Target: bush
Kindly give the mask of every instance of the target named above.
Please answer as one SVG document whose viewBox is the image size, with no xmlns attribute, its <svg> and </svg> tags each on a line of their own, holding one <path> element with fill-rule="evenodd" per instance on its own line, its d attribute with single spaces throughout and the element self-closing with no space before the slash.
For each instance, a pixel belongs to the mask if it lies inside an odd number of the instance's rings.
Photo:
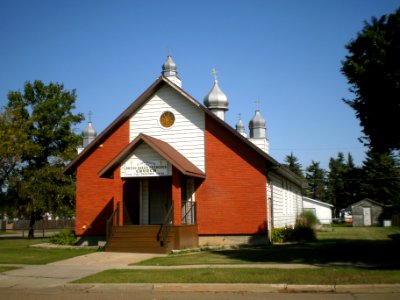
<svg viewBox="0 0 400 300">
<path fill-rule="evenodd" d="M 316 241 L 315 227 L 319 224 L 319 220 L 317 218 L 312 212 L 308 211 L 303 211 L 299 216 L 297 220 L 294 228 L 287 227 L 285 228 L 274 228 L 272 232 L 272 243 L 298 242 L 311 242 Z"/>
<path fill-rule="evenodd" d="M 315 230 L 311 227 L 300 224 L 296 224 L 296 225 L 293 231 L 293 239 L 294 241 L 303 242 L 311 242 L 316 241 L 316 235 Z"/>
<path fill-rule="evenodd" d="M 303 211 L 298 217 L 296 221 L 296 226 L 302 226 L 311 228 L 315 229 L 316 226 L 320 223 L 318 219 L 313 212 L 309 211 Z"/>
<path fill-rule="evenodd" d="M 74 245 L 77 243 L 77 239 L 75 236 L 75 235 L 74 231 L 70 230 L 64 230 L 58 233 L 50 239 L 51 242 L 55 244 L 62 245 Z"/>
<path fill-rule="evenodd" d="M 274 228 L 272 231 L 272 242 L 278 243 L 282 243 L 292 241 L 294 229 L 289 227 L 284 227 L 286 228 Z"/>
</svg>

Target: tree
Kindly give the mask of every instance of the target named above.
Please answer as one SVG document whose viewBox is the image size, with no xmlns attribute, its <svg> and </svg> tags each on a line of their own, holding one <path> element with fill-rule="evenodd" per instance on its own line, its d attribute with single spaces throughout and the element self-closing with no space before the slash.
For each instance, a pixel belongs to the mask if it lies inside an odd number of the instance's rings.
<svg viewBox="0 0 400 300">
<path fill-rule="evenodd" d="M 361 193 L 360 191 L 362 197 L 367 197 L 387 205 L 392 205 L 400 208 L 400 170 L 394 157 L 389 154 L 369 151 L 363 167 L 363 180 L 360 185 Z"/>
<path fill-rule="evenodd" d="M 318 162 L 312 161 L 312 162 L 310 166 L 306 168 L 306 179 L 308 186 L 308 188 L 306 192 L 306 195 L 312 198 L 317 199 L 325 202 L 326 192 L 325 188 L 326 184 L 326 171 L 320 167 L 320 163 Z"/>
<path fill-rule="evenodd" d="M 354 166 L 353 158 L 349 152 L 346 160 L 343 153 L 339 152 L 337 158 L 331 158 L 329 164 L 329 170 L 327 186 L 327 200 L 335 206 L 337 212 L 341 209 L 347 207 L 358 200 L 359 192 L 359 181 L 361 178 L 360 170 Z"/>
<path fill-rule="evenodd" d="M 4 123 L 8 134 L 6 140 L 14 140 L 10 130 L 17 128 L 23 128 L 23 133 L 17 131 L 18 143 L 22 144 L 21 149 L 9 148 L 7 155 L 16 167 L 17 172 L 9 173 L 6 179 L 7 184 L 3 198 L 11 200 L 20 214 L 31 217 L 30 227 L 34 225 L 35 220 L 44 213 L 49 212 L 57 214 L 70 212 L 74 205 L 73 179 L 61 173 L 68 161 L 76 155 L 76 148 L 80 142 L 80 136 L 73 133 L 72 127 L 83 120 L 83 114 L 72 114 L 75 107 L 76 95 L 75 90 L 67 92 L 62 84 L 54 83 L 47 85 L 38 80 L 33 83 L 27 82 L 24 87 L 24 92 L 12 91 L 8 93 L 8 103 L 3 114 L 10 116 L 8 121 Z M 7 149 L 3 141 L 0 141 L 0 149 Z"/>
<path fill-rule="evenodd" d="M 302 170 L 302 166 L 299 162 L 298 158 L 291 153 L 291 154 L 286 156 L 284 160 L 286 166 L 295 174 L 301 178 L 304 178 L 304 175 Z"/>
<path fill-rule="evenodd" d="M 371 23 L 365 22 L 364 27 L 355 40 L 351 41 L 346 47 L 349 53 L 342 65 L 342 73 L 346 76 L 351 87 L 350 91 L 356 96 L 353 100 L 343 100 L 354 109 L 357 117 L 360 121 L 365 136 L 360 139 L 375 152 L 387 153 L 391 150 L 400 150 L 400 131 L 393 129 L 398 127 L 398 119 L 400 112 L 400 7 L 394 14 L 384 15 L 380 19 L 372 18 Z"/>
</svg>

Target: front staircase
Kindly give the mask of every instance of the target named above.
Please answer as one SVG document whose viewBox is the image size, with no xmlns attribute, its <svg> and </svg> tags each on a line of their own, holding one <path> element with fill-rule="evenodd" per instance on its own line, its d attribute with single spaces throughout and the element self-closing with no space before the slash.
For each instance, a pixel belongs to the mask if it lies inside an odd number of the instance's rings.
<svg viewBox="0 0 400 300">
<path fill-rule="evenodd" d="M 170 230 L 165 237 L 160 238 L 160 234 L 161 225 L 126 225 L 122 226 L 116 226 L 112 227 L 112 233 L 105 247 L 105 251 L 116 252 L 149 253 L 167 253 L 174 249 L 181 249 L 198 247 L 198 230 L 197 225 L 172 225 Z M 163 238 L 163 242 L 159 240 Z"/>
<path fill-rule="evenodd" d="M 166 253 L 170 251 L 168 247 L 173 234 L 168 235 L 166 242 L 161 243 L 158 237 L 161 226 L 159 225 L 127 225 L 125 226 L 119 226 L 113 227 L 113 233 L 110 239 L 106 245 L 106 251 L 115 252 L 126 252 L 149 253 Z"/>
</svg>

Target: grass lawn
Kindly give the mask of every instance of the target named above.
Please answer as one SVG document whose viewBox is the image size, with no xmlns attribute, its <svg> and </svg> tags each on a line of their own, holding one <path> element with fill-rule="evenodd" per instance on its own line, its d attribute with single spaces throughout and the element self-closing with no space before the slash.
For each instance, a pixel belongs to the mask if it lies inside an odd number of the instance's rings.
<svg viewBox="0 0 400 300">
<path fill-rule="evenodd" d="M 175 265 L 220 264 L 271 263 L 296 263 L 319 264 L 348 263 L 366 264 L 378 266 L 384 268 L 400 269 L 400 261 L 399 257 L 400 249 L 400 227 L 334 227 L 333 231 L 317 232 L 318 241 L 313 243 L 251 247 L 231 250 L 225 250 L 205 251 L 170 255 L 166 257 L 155 258 L 141 262 L 140 265 L 158 265 L 162 266 Z"/>
<path fill-rule="evenodd" d="M 14 270 L 19 268 L 16 267 L 4 266 L 0 266 L 0 273 L 9 271 Z"/>
<path fill-rule="evenodd" d="M 356 263 L 362 265 L 374 265 L 370 268 L 356 267 L 325 267 L 313 269 L 278 269 L 242 268 L 198 268 L 194 266 L 187 269 L 151 270 L 108 270 L 76 281 L 76 283 L 276 283 L 299 284 L 367 284 L 400 283 L 400 262 L 399 258 L 400 248 L 400 228 L 396 227 L 384 228 L 376 227 L 364 228 L 342 227 L 333 228 L 334 231 L 318 232 L 318 242 L 301 244 L 263 246 L 224 250 L 193 252 L 170 255 L 166 257 L 155 258 L 141 262 L 140 265 L 158 265 L 162 266 L 173 265 L 217 264 L 286 263 L 331 264 L 339 264 Z"/>
<path fill-rule="evenodd" d="M 66 259 L 85 254 L 95 252 L 93 249 L 49 249 L 28 247 L 31 245 L 49 242 L 49 238 L 37 238 L 33 239 L 15 238 L 0 238 L 0 264 L 45 264 Z"/>
<path fill-rule="evenodd" d="M 191 269 L 159 270 L 108 270 L 76 281 L 73 283 L 260 283 L 265 283 L 310 284 L 322 284 L 326 285 L 341 284 L 387 284 L 400 283 L 400 270 L 369 270 L 353 268 L 332 268 L 310 269 L 263 269 L 249 268 L 227 269 L 211 268 L 203 269 L 189 268 Z"/>
</svg>

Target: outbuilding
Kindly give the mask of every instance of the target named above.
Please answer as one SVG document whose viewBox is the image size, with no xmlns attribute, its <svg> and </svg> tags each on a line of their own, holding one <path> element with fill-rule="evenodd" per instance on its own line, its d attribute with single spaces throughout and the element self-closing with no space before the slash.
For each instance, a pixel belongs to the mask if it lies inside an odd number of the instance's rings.
<svg viewBox="0 0 400 300">
<path fill-rule="evenodd" d="M 383 211 L 384 205 L 373 200 L 366 198 L 351 205 L 352 209 L 352 220 L 353 226 L 376 226 L 380 225 L 380 216 Z"/>
<path fill-rule="evenodd" d="M 313 212 L 320 222 L 322 224 L 331 224 L 332 222 L 332 211 L 333 205 L 331 204 L 307 197 L 303 197 L 303 210 L 305 211 L 309 211 Z"/>
</svg>

